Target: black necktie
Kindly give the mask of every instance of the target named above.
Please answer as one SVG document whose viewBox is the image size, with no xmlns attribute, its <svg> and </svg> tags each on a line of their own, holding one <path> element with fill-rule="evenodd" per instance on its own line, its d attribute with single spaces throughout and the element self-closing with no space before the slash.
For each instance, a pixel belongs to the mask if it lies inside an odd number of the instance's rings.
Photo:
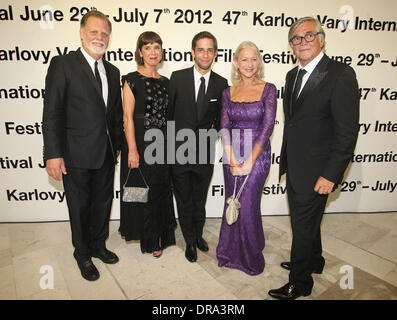
<svg viewBox="0 0 397 320">
<path fill-rule="evenodd" d="M 295 104 L 298 97 L 299 92 L 300 92 L 302 81 L 303 76 L 305 75 L 307 71 L 303 69 L 300 69 L 298 73 L 294 88 L 292 95 L 292 97 L 290 107 L 290 114 L 292 115 L 293 110 L 292 109 L 293 105 Z"/>
<path fill-rule="evenodd" d="M 198 93 L 197 98 L 197 114 L 199 121 L 201 118 L 201 113 L 203 108 L 205 95 L 205 79 L 206 78 L 202 77 L 200 78 L 201 82 Z"/>
<path fill-rule="evenodd" d="M 96 60 L 95 65 L 95 77 L 100 89 L 101 97 L 102 95 L 102 83 L 100 75 L 98 69 L 98 63 Z"/>
</svg>

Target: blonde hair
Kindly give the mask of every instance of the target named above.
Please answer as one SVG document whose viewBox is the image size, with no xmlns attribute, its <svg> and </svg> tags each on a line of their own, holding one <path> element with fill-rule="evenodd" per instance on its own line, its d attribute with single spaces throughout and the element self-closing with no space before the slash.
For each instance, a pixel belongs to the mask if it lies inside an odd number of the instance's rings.
<svg viewBox="0 0 397 320">
<path fill-rule="evenodd" d="M 237 63 L 240 54 L 243 49 L 248 48 L 254 49 L 256 53 L 258 63 L 258 67 L 257 71 L 255 75 L 257 79 L 263 79 L 264 77 L 264 65 L 261 54 L 258 48 L 253 42 L 249 41 L 243 41 L 237 48 L 235 52 L 233 60 Z M 241 80 L 241 76 L 239 71 L 233 63 L 232 66 L 232 79 L 236 81 L 240 81 Z"/>
</svg>

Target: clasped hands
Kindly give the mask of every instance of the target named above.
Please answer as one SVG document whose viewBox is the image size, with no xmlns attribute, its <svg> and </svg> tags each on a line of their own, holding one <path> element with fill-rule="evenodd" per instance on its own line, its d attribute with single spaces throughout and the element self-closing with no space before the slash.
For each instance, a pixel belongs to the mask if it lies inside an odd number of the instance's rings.
<svg viewBox="0 0 397 320">
<path fill-rule="evenodd" d="M 249 174 L 250 174 L 251 171 L 253 166 L 251 161 L 246 161 L 242 163 L 236 163 L 230 164 L 230 170 L 232 175 L 235 176 L 245 176 Z"/>
</svg>

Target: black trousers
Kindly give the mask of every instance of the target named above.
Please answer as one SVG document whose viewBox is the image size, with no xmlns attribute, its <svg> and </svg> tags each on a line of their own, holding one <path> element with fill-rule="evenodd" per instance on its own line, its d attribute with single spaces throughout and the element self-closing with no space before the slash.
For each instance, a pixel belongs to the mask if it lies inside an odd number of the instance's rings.
<svg viewBox="0 0 397 320">
<path fill-rule="evenodd" d="M 328 196 L 329 195 L 320 195 L 314 191 L 308 194 L 297 193 L 292 187 L 287 175 L 287 190 L 293 236 L 291 250 L 291 270 L 289 276 L 289 281 L 295 285 L 299 290 L 305 293 L 311 293 L 313 285 L 313 279 L 311 275 L 311 270 L 322 270 L 326 261 L 322 256 L 322 251 L 321 232 L 320 227 Z"/>
<path fill-rule="evenodd" d="M 72 242 L 75 248 L 74 255 L 77 261 L 83 261 L 91 257 L 91 249 L 98 248 L 105 248 L 105 241 L 109 234 L 109 220 L 113 197 L 114 179 L 115 164 L 109 143 L 108 143 L 106 156 L 103 164 L 100 169 L 87 169 L 67 167 L 67 175 L 63 175 L 63 182 L 69 213 L 72 235 Z"/>
<path fill-rule="evenodd" d="M 202 237 L 203 229 L 205 223 L 206 215 L 205 207 L 209 185 L 213 174 L 213 164 L 192 164 L 180 165 L 176 164 L 172 166 L 172 176 L 173 188 L 176 201 L 179 220 L 182 232 L 186 243 L 189 244 L 195 245 L 197 240 Z"/>
</svg>

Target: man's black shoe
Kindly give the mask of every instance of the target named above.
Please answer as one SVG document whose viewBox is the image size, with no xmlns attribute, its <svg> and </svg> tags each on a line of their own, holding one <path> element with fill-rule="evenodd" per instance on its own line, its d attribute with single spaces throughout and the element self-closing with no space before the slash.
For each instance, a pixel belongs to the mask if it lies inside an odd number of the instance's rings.
<svg viewBox="0 0 397 320">
<path fill-rule="evenodd" d="M 274 289 L 269 291 L 268 294 L 272 297 L 281 300 L 294 300 L 301 296 L 307 296 L 311 294 L 311 292 L 304 293 L 299 291 L 292 283 L 288 283 L 282 287 L 278 289 Z"/>
<path fill-rule="evenodd" d="M 118 262 L 119 260 L 119 259 L 116 254 L 104 248 L 105 249 L 92 249 L 91 253 L 92 257 L 98 258 L 107 264 L 114 264 Z"/>
<path fill-rule="evenodd" d="M 83 260 L 85 261 L 77 262 L 78 266 L 81 272 L 82 277 L 87 280 L 90 281 L 94 281 L 98 279 L 99 277 L 99 273 L 97 269 L 91 260 Z"/>
<path fill-rule="evenodd" d="M 283 268 L 289 271 L 291 270 L 291 263 L 289 262 L 283 262 L 279 265 Z M 312 270 L 311 273 L 322 274 L 322 271 L 324 270 L 315 269 L 317 270 Z"/>
<path fill-rule="evenodd" d="M 186 246 L 185 256 L 186 258 L 189 262 L 196 262 L 197 260 L 197 254 L 196 247 L 194 245 L 188 244 Z"/>
<path fill-rule="evenodd" d="M 207 252 L 209 249 L 207 242 L 202 238 L 201 238 L 197 240 L 197 248 L 202 251 L 205 252 Z"/>
</svg>

